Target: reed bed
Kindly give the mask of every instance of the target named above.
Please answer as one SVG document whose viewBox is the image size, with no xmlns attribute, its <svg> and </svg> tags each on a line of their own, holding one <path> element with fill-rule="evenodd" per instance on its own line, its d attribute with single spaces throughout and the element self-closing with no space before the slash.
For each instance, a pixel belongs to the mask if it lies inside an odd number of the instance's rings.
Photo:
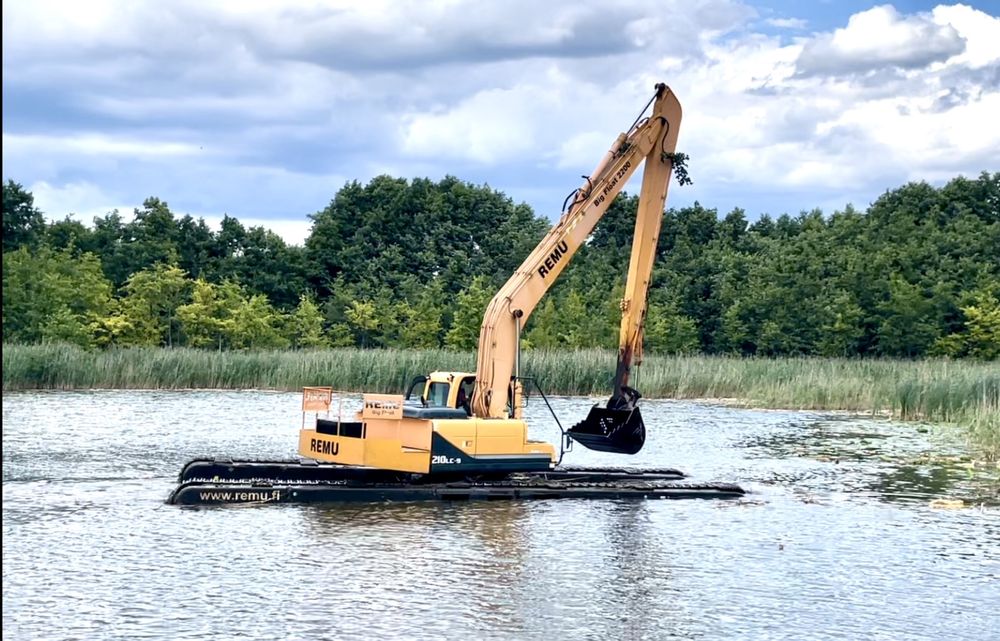
<svg viewBox="0 0 1000 641">
<path fill-rule="evenodd" d="M 954 423 L 966 426 L 973 441 L 995 458 L 1000 452 L 1000 363 L 937 359 L 915 360 L 803 358 L 760 359 L 719 356 L 669 356 L 648 354 L 633 383 L 647 398 L 724 399 L 750 407 L 797 409 L 833 409 L 892 416 L 899 419 Z M 3 390 L 48 389 L 254 389 L 297 390 L 304 386 L 322 385 L 345 391 L 400 392 L 413 376 L 435 370 L 470 371 L 475 367 L 475 354 L 440 350 L 364 350 L 352 348 L 310 351 L 221 352 L 190 349 L 136 348 L 90 351 L 67 345 L 3 345 Z M 548 395 L 608 395 L 616 354 L 606 350 L 547 351 L 534 350 L 523 353 L 522 375 L 534 377 Z"/>
</svg>

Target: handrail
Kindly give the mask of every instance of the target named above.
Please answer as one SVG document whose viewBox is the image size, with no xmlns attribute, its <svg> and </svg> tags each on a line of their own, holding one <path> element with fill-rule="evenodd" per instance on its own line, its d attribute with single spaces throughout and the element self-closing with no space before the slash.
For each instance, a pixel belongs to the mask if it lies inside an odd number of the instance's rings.
<svg viewBox="0 0 1000 641">
<path fill-rule="evenodd" d="M 521 381 L 527 381 L 531 382 L 540 394 L 562 435 L 560 442 L 560 454 L 556 463 L 557 467 L 560 464 L 565 453 L 572 450 L 573 440 L 562 426 L 558 417 L 553 409 L 540 385 L 535 377 L 516 377 L 514 382 Z M 530 395 L 526 388 L 524 397 L 526 402 Z"/>
</svg>

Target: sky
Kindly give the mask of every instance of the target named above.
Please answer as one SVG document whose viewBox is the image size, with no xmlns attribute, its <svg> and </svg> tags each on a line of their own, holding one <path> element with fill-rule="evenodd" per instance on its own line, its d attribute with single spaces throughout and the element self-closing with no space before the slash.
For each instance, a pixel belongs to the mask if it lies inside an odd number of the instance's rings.
<svg viewBox="0 0 1000 641">
<path fill-rule="evenodd" d="M 175 214 L 202 217 L 215 226 L 225 213 L 248 225 L 264 225 L 299 245 L 310 232 L 310 215 L 324 208 L 343 185 L 385 174 L 404 178 L 452 176 L 491 187 L 555 220 L 565 197 L 594 166 L 618 134 L 628 128 L 659 82 L 669 84 L 685 109 L 677 150 L 688 154 L 692 186 L 671 186 L 668 208 L 700 203 L 724 214 L 740 206 L 750 219 L 820 208 L 827 214 L 851 204 L 862 210 L 883 192 L 914 180 L 939 185 L 956 176 L 1000 171 L 1000 0 L 953 4 L 913 1 L 877 4 L 852 0 L 747 2 L 742 0 L 486 1 L 461 0 L 261 1 L 5 0 L 3 6 L 3 178 L 25 186 L 49 220 L 70 216 L 86 222 L 117 208 L 126 219 L 150 195 L 166 201 Z"/>
</svg>

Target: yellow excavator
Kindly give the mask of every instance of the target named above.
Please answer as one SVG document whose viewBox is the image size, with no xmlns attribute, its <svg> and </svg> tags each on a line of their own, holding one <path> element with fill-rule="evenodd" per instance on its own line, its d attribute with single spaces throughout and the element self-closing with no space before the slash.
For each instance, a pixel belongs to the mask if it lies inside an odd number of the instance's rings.
<svg viewBox="0 0 1000 641">
<path fill-rule="evenodd" d="M 641 395 L 629 385 L 632 368 L 641 363 L 646 302 L 682 115 L 680 102 L 666 85 L 658 84 L 652 97 L 628 131 L 619 135 L 586 181 L 567 200 L 562 217 L 491 300 L 480 329 L 476 372 L 435 372 L 415 378 L 403 395 L 363 394 L 361 410 L 348 420 L 317 415 L 330 412 L 333 391 L 329 388 L 305 388 L 302 410 L 317 412 L 315 423 L 300 429 L 298 451 L 303 461 L 263 462 L 196 459 L 185 466 L 170 502 L 193 503 L 452 498 L 536 498 L 569 496 L 728 497 L 743 495 L 739 487 L 726 484 L 695 485 L 676 482 L 684 476 L 676 470 L 579 469 L 559 467 L 563 453 L 575 442 L 597 451 L 635 455 L 645 443 L 645 428 L 637 402 Z M 520 374 L 521 332 L 528 318 L 640 165 L 644 167 L 627 280 L 623 300 L 617 364 L 611 396 L 605 407 L 594 406 L 586 418 L 564 432 L 558 450 L 552 444 L 530 439 L 522 413 L 525 385 L 535 381 Z"/>
</svg>

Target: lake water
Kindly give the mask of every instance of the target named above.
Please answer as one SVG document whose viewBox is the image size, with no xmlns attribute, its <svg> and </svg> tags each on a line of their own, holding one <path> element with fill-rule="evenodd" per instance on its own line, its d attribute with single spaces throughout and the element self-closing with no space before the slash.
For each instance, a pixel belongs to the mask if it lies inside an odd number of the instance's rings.
<svg viewBox="0 0 1000 641">
<path fill-rule="evenodd" d="M 736 481 L 753 493 L 740 501 L 559 501 L 184 508 L 163 504 L 184 461 L 201 455 L 253 459 L 294 458 L 300 418 L 298 394 L 250 392 L 131 392 L 17 393 L 3 396 L 3 639 L 692 639 L 1000 639 L 1000 524 L 994 470 L 973 474 L 961 464 L 943 464 L 927 454 L 961 455 L 961 444 L 946 432 L 825 413 L 744 410 L 691 402 L 643 401 L 649 440 L 638 456 L 625 457 L 575 449 L 563 461 L 569 465 L 679 467 L 699 481 Z M 541 400 L 532 398 L 526 413 L 535 437 L 557 441 L 558 433 Z M 584 416 L 595 399 L 559 398 L 552 402 L 565 425 Z M 932 508 L 932 499 L 959 497 L 974 506 L 953 510 Z"/>
</svg>

